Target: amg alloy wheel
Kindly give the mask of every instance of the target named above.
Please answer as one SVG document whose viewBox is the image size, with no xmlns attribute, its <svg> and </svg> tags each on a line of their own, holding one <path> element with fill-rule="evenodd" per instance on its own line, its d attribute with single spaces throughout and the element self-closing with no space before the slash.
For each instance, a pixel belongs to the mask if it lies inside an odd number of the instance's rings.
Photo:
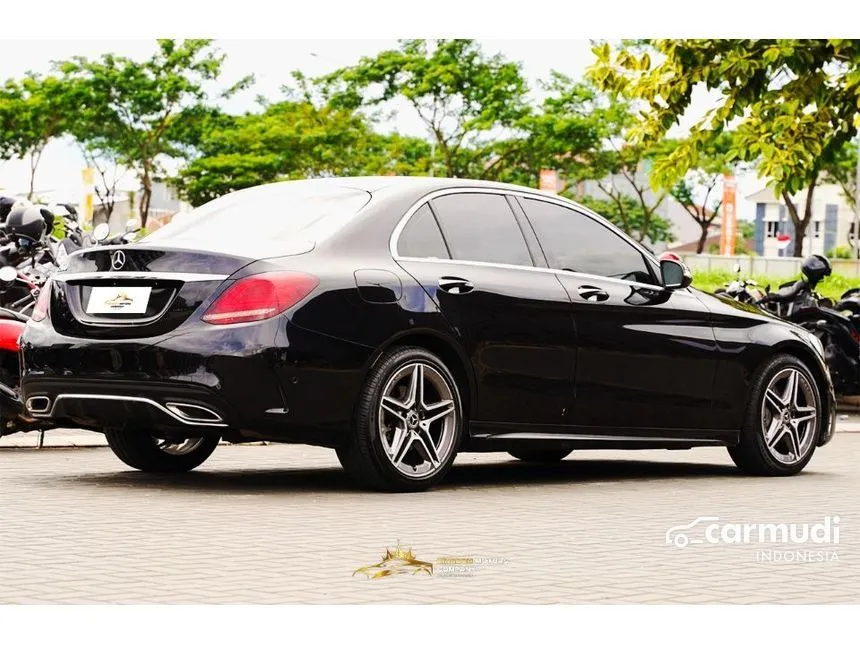
<svg viewBox="0 0 860 645">
<path fill-rule="evenodd" d="M 385 454 L 393 466 L 405 476 L 414 479 L 422 479 L 434 474 L 451 451 L 457 423 L 453 394 L 441 373 L 432 366 L 422 362 L 417 361 L 408 363 L 396 371 L 388 380 L 384 387 L 377 414 L 378 428 Z"/>
<path fill-rule="evenodd" d="M 440 480 L 453 462 L 461 433 L 462 415 L 460 398 L 456 383 L 451 373 L 439 358 L 423 349 L 409 347 L 396 350 L 382 357 L 370 374 L 359 404 L 358 416 L 349 444 L 338 449 L 338 455 L 347 472 L 360 483 L 378 489 L 402 491 L 424 490 Z"/>
<path fill-rule="evenodd" d="M 776 356 L 760 370 L 755 380 L 745 426 L 738 445 L 729 449 L 730 454 L 737 465 L 743 470 L 752 474 L 780 475 L 793 474 L 802 470 L 811 458 L 819 438 L 822 412 L 821 399 L 813 377 L 804 364 L 793 356 Z"/>
<path fill-rule="evenodd" d="M 109 446 L 121 461 L 133 468 L 146 472 L 176 473 L 189 471 L 200 465 L 212 454 L 221 439 L 217 436 L 162 438 L 156 437 L 144 430 L 128 429 L 124 430 L 111 430 L 104 432 Z"/>
<path fill-rule="evenodd" d="M 776 374 L 771 380 L 765 392 L 761 407 L 761 425 L 765 443 L 772 457 L 782 463 L 789 465 L 795 464 L 805 456 L 814 439 L 818 418 L 818 412 L 812 386 L 807 376 L 794 367 L 787 367 Z"/>
</svg>

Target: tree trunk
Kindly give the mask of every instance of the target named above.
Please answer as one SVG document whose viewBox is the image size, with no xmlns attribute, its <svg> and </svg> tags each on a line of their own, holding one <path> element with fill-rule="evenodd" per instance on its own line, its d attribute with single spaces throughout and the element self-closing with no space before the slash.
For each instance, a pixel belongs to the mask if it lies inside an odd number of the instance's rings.
<svg viewBox="0 0 860 645">
<path fill-rule="evenodd" d="M 152 182 L 148 167 L 145 167 L 141 179 L 142 187 L 139 211 L 140 215 L 140 224 L 141 228 L 145 228 L 147 223 L 152 191 Z"/>
<path fill-rule="evenodd" d="M 34 148 L 30 154 L 30 166 L 29 189 L 26 200 L 31 201 L 35 192 L 35 176 L 41 156 L 43 148 Z"/>
<path fill-rule="evenodd" d="M 697 246 L 696 254 L 701 254 L 703 253 L 708 234 L 709 228 L 709 223 L 704 221 L 699 222 L 701 228 L 701 232 Z"/>
<path fill-rule="evenodd" d="M 807 189 L 804 210 L 804 215 L 801 219 L 795 205 L 791 200 L 791 196 L 787 192 L 783 191 L 782 195 L 788 211 L 794 225 L 795 233 L 793 244 L 793 257 L 803 257 L 803 242 L 806 236 L 806 231 L 812 218 L 812 200 L 817 178 L 817 172 L 813 178 Z"/>
</svg>

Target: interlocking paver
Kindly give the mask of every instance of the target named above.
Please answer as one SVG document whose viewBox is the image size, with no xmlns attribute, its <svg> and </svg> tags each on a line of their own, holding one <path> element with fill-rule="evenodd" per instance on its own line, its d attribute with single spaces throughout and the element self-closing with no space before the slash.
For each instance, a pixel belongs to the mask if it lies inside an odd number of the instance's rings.
<svg viewBox="0 0 860 645">
<path fill-rule="evenodd" d="M 302 446 L 222 446 L 200 470 L 183 476 L 153 476 L 126 470 L 107 448 L 97 447 L 60 450 L 0 449 L 0 603 L 138 602 L 267 603 L 610 602 L 855 602 L 860 600 L 860 471 L 860 433 L 839 433 L 831 446 L 818 452 L 804 475 L 791 478 L 754 478 L 739 475 L 723 450 L 620 452 L 579 452 L 556 466 L 523 465 L 503 455 L 462 455 L 443 486 L 428 493 L 408 495 L 374 494 L 353 490 L 330 451 Z M 840 516 L 838 562 L 756 562 L 760 544 L 697 544 L 681 550 L 665 544 L 665 530 L 708 514 L 726 522 L 821 522 L 824 515 Z M 474 577 L 400 576 L 374 580 L 352 575 L 355 568 L 376 563 L 398 541 L 424 560 L 463 555 L 507 558 L 508 563 L 475 571 Z"/>
</svg>

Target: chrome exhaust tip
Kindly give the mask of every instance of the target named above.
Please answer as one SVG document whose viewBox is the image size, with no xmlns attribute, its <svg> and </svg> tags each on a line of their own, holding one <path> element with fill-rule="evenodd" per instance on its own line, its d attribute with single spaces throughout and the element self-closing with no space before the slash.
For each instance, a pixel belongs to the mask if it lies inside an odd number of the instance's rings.
<svg viewBox="0 0 860 645">
<path fill-rule="evenodd" d="M 47 396 L 40 395 L 38 396 L 33 396 L 28 398 L 26 402 L 26 408 L 28 412 L 39 414 L 48 412 L 50 407 L 50 398 Z"/>
<path fill-rule="evenodd" d="M 203 406 L 187 403 L 169 402 L 164 404 L 166 409 L 183 421 L 195 423 L 214 424 L 218 424 L 223 423 L 223 418 L 219 414 L 208 408 Z"/>
</svg>

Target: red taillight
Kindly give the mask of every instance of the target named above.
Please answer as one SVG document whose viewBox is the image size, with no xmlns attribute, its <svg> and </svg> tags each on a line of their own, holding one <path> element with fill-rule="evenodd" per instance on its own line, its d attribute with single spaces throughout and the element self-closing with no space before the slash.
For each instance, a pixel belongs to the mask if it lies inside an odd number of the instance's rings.
<svg viewBox="0 0 860 645">
<path fill-rule="evenodd" d="M 262 273 L 241 279 L 224 291 L 202 316 L 203 321 L 211 324 L 222 325 L 263 320 L 278 315 L 303 299 L 320 283 L 318 277 L 296 272 Z"/>
<path fill-rule="evenodd" d="M 36 302 L 31 317 L 33 321 L 38 322 L 43 320 L 47 317 L 48 313 L 51 292 L 52 284 L 50 280 L 43 285 Z"/>
</svg>

